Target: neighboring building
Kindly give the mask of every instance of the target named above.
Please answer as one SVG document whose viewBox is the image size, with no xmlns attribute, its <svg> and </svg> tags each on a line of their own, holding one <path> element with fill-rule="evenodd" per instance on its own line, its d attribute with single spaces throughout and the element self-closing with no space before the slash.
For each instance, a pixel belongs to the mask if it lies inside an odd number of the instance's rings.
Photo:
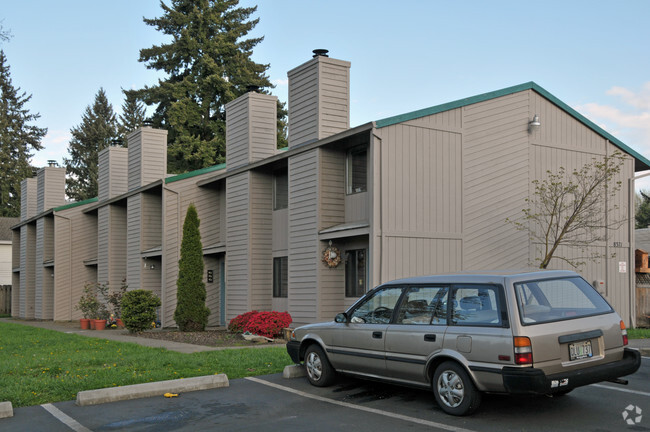
<svg viewBox="0 0 650 432">
<path fill-rule="evenodd" d="M 99 197 L 94 200 L 63 206 L 63 184 L 55 195 L 40 177 L 64 177 L 60 168 L 43 168 L 35 179 L 23 181 L 24 215 L 14 229 L 14 317 L 64 320 L 80 318 L 74 307 L 86 281 L 119 284 L 125 277 L 130 289 L 148 288 L 161 297 L 160 319 L 165 327 L 175 326 L 176 284 L 183 221 L 188 205 L 194 202 L 200 218 L 210 325 L 223 325 L 237 315 L 250 310 L 287 310 L 297 324 L 331 319 L 374 285 L 400 277 L 473 269 L 526 267 L 536 252 L 527 235 L 504 221 L 519 216 L 525 199 L 531 195 L 531 182 L 562 166 L 569 170 L 621 149 L 627 156 L 619 178 L 627 184 L 617 198 L 617 218 L 634 214 L 628 188 L 634 189 L 634 172 L 650 169 L 650 162 L 533 82 L 349 128 L 349 63 L 319 55 L 289 72 L 289 149 L 276 150 L 276 97 L 250 92 L 227 105 L 227 164 L 170 177 L 166 175 L 166 132 L 143 126 L 128 136 L 129 147 L 103 149 L 99 158 Z M 602 280 L 601 291 L 630 324 L 634 313 L 633 227 L 630 223 L 610 233 L 608 242 L 591 246 L 607 256 L 599 263 L 589 263 L 581 272 L 590 281 Z M 332 268 L 322 261 L 327 248 L 340 252 L 341 264 L 331 255 Z M 538 114 L 541 126 L 529 130 L 529 122 Z"/>
<path fill-rule="evenodd" d="M 19 218 L 2 217 L 0 220 L 0 285 L 11 285 L 12 281 L 12 240 L 13 240 L 11 227 L 19 222 Z"/>
</svg>

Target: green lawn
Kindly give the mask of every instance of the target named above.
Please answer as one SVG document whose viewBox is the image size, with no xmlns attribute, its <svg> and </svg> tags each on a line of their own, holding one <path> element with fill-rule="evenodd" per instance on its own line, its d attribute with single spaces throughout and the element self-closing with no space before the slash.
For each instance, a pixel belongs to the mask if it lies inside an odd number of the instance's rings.
<svg viewBox="0 0 650 432">
<path fill-rule="evenodd" d="M 0 323 L 0 401 L 10 401 L 14 407 L 28 406 L 75 399 L 78 391 L 189 377 L 225 373 L 230 379 L 281 372 L 285 366 L 292 363 L 284 346 L 265 348 L 238 349 L 187 354 L 173 352 L 162 349 L 144 347 L 133 343 L 125 343 L 64 333 L 10 323 Z"/>
<path fill-rule="evenodd" d="M 631 339 L 641 339 L 650 338 L 650 328 L 636 328 L 634 329 L 627 329 L 628 337 Z"/>
</svg>

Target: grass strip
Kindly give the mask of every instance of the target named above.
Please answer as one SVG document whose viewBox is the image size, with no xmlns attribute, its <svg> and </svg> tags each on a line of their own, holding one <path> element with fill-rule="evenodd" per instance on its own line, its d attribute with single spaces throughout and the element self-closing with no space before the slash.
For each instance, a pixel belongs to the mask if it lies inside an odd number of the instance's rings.
<svg viewBox="0 0 650 432">
<path fill-rule="evenodd" d="M 87 337 L 10 323 L 0 323 L 0 401 L 10 401 L 14 407 L 29 406 L 75 399 L 79 391 L 223 373 L 233 379 L 281 372 L 286 365 L 292 364 L 284 346 L 264 348 L 238 349 L 187 354 L 169 351 L 165 349 L 144 347 L 133 343 L 116 342 L 92 337 Z"/>
<path fill-rule="evenodd" d="M 628 328 L 627 331 L 628 337 L 631 339 L 643 339 L 650 338 L 650 328 Z"/>
</svg>

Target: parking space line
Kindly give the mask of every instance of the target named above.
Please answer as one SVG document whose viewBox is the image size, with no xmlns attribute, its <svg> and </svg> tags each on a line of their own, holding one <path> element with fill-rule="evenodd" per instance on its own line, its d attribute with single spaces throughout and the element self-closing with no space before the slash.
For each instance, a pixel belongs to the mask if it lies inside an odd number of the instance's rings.
<svg viewBox="0 0 650 432">
<path fill-rule="evenodd" d="M 76 432 L 92 432 L 91 430 L 82 425 L 71 417 L 67 415 L 53 405 L 51 404 L 43 404 L 42 407 L 57 419 Z"/>
<path fill-rule="evenodd" d="M 592 384 L 591 386 L 605 389 L 617 391 L 626 393 L 642 395 L 643 396 L 650 396 L 650 392 L 644 392 L 635 390 L 631 390 L 624 388 L 619 388 L 606 385 L 598 384 Z"/>
<path fill-rule="evenodd" d="M 371 413 L 405 421 L 418 424 L 442 429 L 453 432 L 476 432 L 472 430 L 426 420 L 416 418 L 377 409 L 357 405 L 345 402 L 335 400 L 315 395 L 294 389 L 253 377 L 247 377 L 244 379 L 251 381 L 291 393 L 304 397 L 348 408 L 354 409 Z"/>
</svg>

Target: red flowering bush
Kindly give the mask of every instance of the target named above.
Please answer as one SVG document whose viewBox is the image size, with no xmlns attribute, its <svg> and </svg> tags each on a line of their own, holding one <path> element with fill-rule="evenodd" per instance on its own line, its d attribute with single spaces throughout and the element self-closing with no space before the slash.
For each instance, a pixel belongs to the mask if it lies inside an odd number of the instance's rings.
<svg viewBox="0 0 650 432">
<path fill-rule="evenodd" d="M 271 338 L 282 334 L 282 329 L 289 327 L 292 321 L 290 314 L 286 312 L 249 311 L 236 317 L 231 320 L 228 329 L 233 332 L 242 333 L 247 331 L 254 334 Z"/>
</svg>

